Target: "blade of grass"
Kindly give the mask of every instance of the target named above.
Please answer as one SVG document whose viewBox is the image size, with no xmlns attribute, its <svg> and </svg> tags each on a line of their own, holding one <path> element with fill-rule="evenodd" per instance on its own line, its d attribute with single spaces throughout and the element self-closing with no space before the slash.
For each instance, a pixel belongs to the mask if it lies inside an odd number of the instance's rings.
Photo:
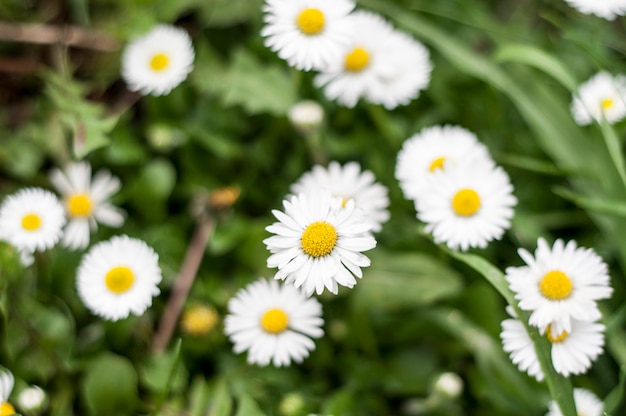
<svg viewBox="0 0 626 416">
<path fill-rule="evenodd" d="M 620 142 L 614 129 L 605 119 L 600 124 L 603 137 L 609 154 L 625 188 L 626 188 L 626 171 L 624 157 L 621 148 Z"/>
</svg>

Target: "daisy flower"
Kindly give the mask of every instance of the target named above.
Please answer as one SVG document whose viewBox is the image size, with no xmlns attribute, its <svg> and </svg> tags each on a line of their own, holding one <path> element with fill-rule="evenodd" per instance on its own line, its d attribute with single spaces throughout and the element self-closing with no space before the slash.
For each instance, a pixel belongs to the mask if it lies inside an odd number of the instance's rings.
<svg viewBox="0 0 626 416">
<path fill-rule="evenodd" d="M 355 162 L 348 163 L 342 167 L 338 162 L 331 162 L 327 168 L 316 164 L 310 172 L 305 173 L 298 181 L 291 186 L 291 190 L 294 194 L 305 193 L 318 189 L 328 190 L 333 196 L 342 198 L 342 206 L 353 198 L 356 207 L 362 209 L 372 224 L 372 231 L 377 232 L 382 230 L 381 224 L 389 220 L 389 213 L 387 209 L 389 205 L 388 192 L 387 188 L 377 182 L 374 174 L 370 171 L 361 171 L 360 165 Z"/>
<path fill-rule="evenodd" d="M 578 415 L 585 416 L 602 416 L 604 406 L 602 401 L 590 391 L 582 388 L 574 388 L 574 399 L 576 408 Z M 551 401 L 549 405 L 549 412 L 544 416 L 562 416 L 562 412 L 555 401 Z"/>
<path fill-rule="evenodd" d="M 601 123 L 603 118 L 612 124 L 622 120 L 626 115 L 626 77 L 619 75 L 614 77 L 610 74 L 606 72 L 599 72 L 580 86 L 577 93 L 573 98 L 571 106 L 571 112 L 577 124 L 582 125 L 588 125 L 595 121 Z"/>
<path fill-rule="evenodd" d="M 109 240 L 94 245 L 82 259 L 78 269 L 77 284 L 78 293 L 83 302 L 91 312 L 108 320 L 115 321 L 127 317 L 130 313 L 141 315 L 152 304 L 152 298 L 160 293 L 158 285 L 162 278 L 158 262 L 158 255 L 145 242 L 124 235 L 114 237 Z"/>
<path fill-rule="evenodd" d="M 148 33 L 135 39 L 127 45 L 122 56 L 122 76 L 132 91 L 139 91 L 142 95 L 152 94 L 157 96 L 169 94 L 171 90 L 185 80 L 188 75 L 192 70 L 195 54 L 190 37 L 185 30 L 169 25 L 157 25 Z"/>
<path fill-rule="evenodd" d="M 508 176 L 502 168 L 494 166 L 491 162 L 487 163 L 483 158 L 477 158 L 452 166 L 446 165 L 445 170 L 437 169 L 429 175 L 427 189 L 421 198 L 416 201 L 417 218 L 426 223 L 425 232 L 432 232 L 435 243 L 445 242 L 449 248 L 466 250 L 470 247 L 486 247 L 489 241 L 501 238 L 505 230 L 509 228 L 514 213 L 513 208 L 517 201 L 512 193 L 513 189 Z"/>
<path fill-rule="evenodd" d="M 0 207 L 0 236 L 15 247 L 20 253 L 22 260 L 32 259 L 31 254 L 36 250 L 45 250 L 54 246 L 62 236 L 62 229 L 66 221 L 63 206 L 56 196 L 49 191 L 39 188 L 25 188 L 7 197 Z"/>
<path fill-rule="evenodd" d="M 317 190 L 308 194 L 300 194 L 282 202 L 285 211 L 272 210 L 273 215 L 280 221 L 265 228 L 275 235 L 263 240 L 271 254 L 267 261 L 267 267 L 278 268 L 275 278 L 302 288 L 305 293 L 310 296 L 314 292 L 321 294 L 325 288 L 334 294 L 338 293 L 338 284 L 351 288 L 357 283 L 355 277 L 362 278 L 362 267 L 370 266 L 370 260 L 361 253 L 375 247 L 376 241 L 369 233 L 371 226 L 362 210 L 356 208 L 354 200 L 350 200 L 342 207 L 342 198 L 333 198 L 329 192 Z"/>
<path fill-rule="evenodd" d="M 324 93 L 329 100 L 335 100 L 347 107 L 354 107 L 360 98 L 375 104 L 382 104 L 388 109 L 392 109 L 399 105 L 407 104 L 419 95 L 419 91 L 426 88 L 430 80 L 431 65 L 428 51 L 423 45 L 402 33 L 396 32 L 390 24 L 379 15 L 364 11 L 356 11 L 352 16 L 355 27 L 350 43 L 343 51 L 341 57 L 333 62 L 316 77 L 314 82 L 317 87 L 324 87 Z"/>
<path fill-rule="evenodd" d="M 561 240 L 556 240 L 551 249 L 545 239 L 539 238 L 534 256 L 523 248 L 517 251 L 527 265 L 520 267 L 509 267 L 505 270 L 507 279 L 521 309 L 531 311 L 529 323 L 543 329 L 550 323 L 554 335 L 571 330 L 571 318 L 588 322 L 594 321 L 602 317 L 595 301 L 609 298 L 612 292 L 609 282 L 608 268 L 606 264 L 592 249 L 580 247 L 572 240 L 566 244 Z"/>
<path fill-rule="evenodd" d="M 316 347 L 311 338 L 320 338 L 323 334 L 322 306 L 315 298 L 308 298 L 292 285 L 280 285 L 276 280 L 270 281 L 261 278 L 240 290 L 228 303 L 228 313 L 224 322 L 224 330 L 234 345 L 234 353 L 248 352 L 247 363 L 265 366 L 271 363 L 276 367 L 287 366 L 293 361 L 300 363 Z"/>
<path fill-rule="evenodd" d="M 305 136 L 317 131 L 322 126 L 324 119 L 324 110 L 318 102 L 311 100 L 304 100 L 297 103 L 288 110 L 288 119 L 299 132 Z"/>
<path fill-rule="evenodd" d="M 53 169 L 49 176 L 52 183 L 63 197 L 65 208 L 69 221 L 66 227 L 62 241 L 63 245 L 72 249 L 81 249 L 88 246 L 90 238 L 90 230 L 96 230 L 98 222 L 117 228 L 123 224 L 124 218 L 122 211 L 107 202 L 111 195 L 119 191 L 121 184 L 118 178 L 113 176 L 107 171 L 98 171 L 92 182 L 91 173 L 91 166 L 86 162 L 77 162 L 69 164 L 63 173 L 60 169 Z"/>
<path fill-rule="evenodd" d="M 348 44 L 353 28 L 349 16 L 355 6 L 354 0 L 267 0 L 263 8 L 265 25 L 261 31 L 261 35 L 266 38 L 265 45 L 275 52 L 291 66 L 303 71 L 319 70 L 340 57 L 343 45 Z"/>
<path fill-rule="evenodd" d="M 0 372 L 0 415 L 12 415 L 16 413 L 14 408 L 8 401 L 9 396 L 10 396 L 14 386 L 14 377 L 10 371 L 6 370 Z"/>
<path fill-rule="evenodd" d="M 395 171 L 395 175 L 406 198 L 416 200 L 424 193 L 427 186 L 427 178 L 435 171 L 467 159 L 480 156 L 485 164 L 493 164 L 486 146 L 479 142 L 475 134 L 459 126 L 449 125 L 441 126 L 437 125 L 426 128 L 408 138 L 398 153 Z"/>
<path fill-rule="evenodd" d="M 613 20 L 618 16 L 623 16 L 626 12 L 626 0 L 565 0 L 569 5 L 584 14 L 593 14 L 607 20 Z"/>
</svg>

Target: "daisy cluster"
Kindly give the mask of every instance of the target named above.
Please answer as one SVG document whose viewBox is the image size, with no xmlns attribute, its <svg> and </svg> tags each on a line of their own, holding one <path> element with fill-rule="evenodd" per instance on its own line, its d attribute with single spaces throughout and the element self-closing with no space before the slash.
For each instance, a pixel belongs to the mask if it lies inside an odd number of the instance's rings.
<svg viewBox="0 0 626 416">
<path fill-rule="evenodd" d="M 592 14 L 607 20 L 613 20 L 618 16 L 623 16 L 626 12 L 626 0 L 565 0 L 569 5 L 584 14 Z"/>
<path fill-rule="evenodd" d="M 314 80 L 315 87 L 323 88 L 327 98 L 347 107 L 354 107 L 360 99 L 392 109 L 400 105 L 406 105 L 428 86 L 432 67 L 428 51 L 422 44 L 406 34 L 394 29 L 391 24 L 379 15 L 368 11 L 356 10 L 354 0 L 266 0 L 263 8 L 265 25 L 260 33 L 265 39 L 265 45 L 274 51 L 291 66 L 300 70 L 318 72 Z"/>
<path fill-rule="evenodd" d="M 337 162 L 332 162 L 326 167 L 318 165 L 304 175 L 291 186 L 291 193 L 283 202 L 283 210 L 271 211 L 278 221 L 265 229 L 273 235 L 263 241 L 270 253 L 266 266 L 278 269 L 272 281 L 260 279 L 238 292 L 228 305 L 229 313 L 225 320 L 225 332 L 234 344 L 235 353 L 248 352 L 248 362 L 263 365 L 271 363 L 276 366 L 288 365 L 292 361 L 300 362 L 316 347 L 311 339 L 322 336 L 321 304 L 311 295 L 320 295 L 326 290 L 337 295 L 339 286 L 352 288 L 363 275 L 362 268 L 370 265 L 370 259 L 362 253 L 374 248 L 377 243 L 372 233 L 381 230 L 382 224 L 389 219 L 387 189 L 377 182 L 372 172 L 361 170 L 359 163 L 351 162 L 342 166 Z"/>
<path fill-rule="evenodd" d="M 580 125 L 588 125 L 594 122 L 600 123 L 604 120 L 611 124 L 615 123 L 623 119 L 626 115 L 626 77 L 623 75 L 614 76 L 606 72 L 601 71 L 579 86 L 578 90 L 572 100 L 571 107 L 572 114 L 576 123 Z"/>
<path fill-rule="evenodd" d="M 432 233 L 436 243 L 445 243 L 451 249 L 467 250 L 471 247 L 485 248 L 490 241 L 501 238 L 505 230 L 509 228 L 514 213 L 513 208 L 517 202 L 507 173 L 493 161 L 487 149 L 473 133 L 459 126 L 447 125 L 429 127 L 410 137 L 405 141 L 397 156 L 395 175 L 406 198 L 414 202 L 417 213 L 417 218 L 426 224 L 425 231 Z"/>
</svg>

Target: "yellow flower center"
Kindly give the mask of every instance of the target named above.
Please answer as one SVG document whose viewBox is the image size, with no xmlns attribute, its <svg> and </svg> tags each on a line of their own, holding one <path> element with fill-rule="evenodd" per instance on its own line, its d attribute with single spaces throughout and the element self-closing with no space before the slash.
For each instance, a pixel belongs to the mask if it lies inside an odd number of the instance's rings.
<svg viewBox="0 0 626 416">
<path fill-rule="evenodd" d="M 158 72 L 163 70 L 167 68 L 169 64 L 169 58 L 166 54 L 162 53 L 158 53 L 154 55 L 153 55 L 150 61 L 150 68 L 153 70 Z"/>
<path fill-rule="evenodd" d="M 345 60 L 345 69 L 349 71 L 356 72 L 363 70 L 369 63 L 370 57 L 369 53 L 364 49 L 360 47 L 355 47 L 351 52 L 346 55 Z"/>
<path fill-rule="evenodd" d="M 281 309 L 273 308 L 265 312 L 261 319 L 261 325 L 263 329 L 267 332 L 271 333 L 276 334 L 283 332 L 288 326 L 288 317 L 286 313 Z"/>
<path fill-rule="evenodd" d="M 307 254 L 313 257 L 319 257 L 327 255 L 333 250 L 338 237 L 336 230 L 333 226 L 325 222 L 314 222 L 306 227 L 301 238 L 301 243 L 303 251 Z"/>
<path fill-rule="evenodd" d="M 445 160 L 445 157 L 439 157 L 435 159 L 434 159 L 430 165 L 429 167 L 429 171 L 432 172 L 433 172 L 438 169 L 443 169 L 444 164 Z"/>
<path fill-rule="evenodd" d="M 13 415 L 16 413 L 14 407 L 8 402 L 4 402 L 0 404 L 0 416 L 6 416 Z"/>
<path fill-rule="evenodd" d="M 129 268 L 125 266 L 116 266 L 108 271 L 105 277 L 105 282 L 107 287 L 110 291 L 114 293 L 119 294 L 126 292 L 133 284 L 135 277 L 133 271 Z"/>
<path fill-rule="evenodd" d="M 539 284 L 540 291 L 545 297 L 551 300 L 561 300 L 569 297 L 573 288 L 571 279 L 563 272 L 556 270 L 552 270 L 544 275 Z"/>
<path fill-rule="evenodd" d="M 25 215 L 22 219 L 22 228 L 28 231 L 35 231 L 41 227 L 41 223 L 42 223 L 41 217 L 37 214 L 33 213 L 30 213 Z"/>
<path fill-rule="evenodd" d="M 307 8 L 300 13 L 297 18 L 296 23 L 301 32 L 307 35 L 315 35 L 322 31 L 324 27 L 325 23 L 325 17 L 323 13 L 319 9 L 313 8 Z"/>
<path fill-rule="evenodd" d="M 76 194 L 71 196 L 67 200 L 67 205 L 70 216 L 77 217 L 86 217 L 90 215 L 92 208 L 92 204 L 91 200 L 87 194 Z"/>
<path fill-rule="evenodd" d="M 218 314 L 213 308 L 202 305 L 198 305 L 187 310 L 183 315 L 181 324 L 184 331 L 192 335 L 204 335 L 211 331 L 217 323 L 218 319 Z"/>
<path fill-rule="evenodd" d="M 601 106 L 603 110 L 607 110 L 608 109 L 614 105 L 614 100 L 609 98 L 605 99 L 604 98 L 601 102 Z"/>
<path fill-rule="evenodd" d="M 454 211 L 457 215 L 464 216 L 471 216 L 475 214 L 479 209 L 481 205 L 481 200 L 477 192 L 472 189 L 462 189 L 455 194 L 452 201 L 452 207 Z"/>
<path fill-rule="evenodd" d="M 548 324 L 546 330 L 546 335 L 549 341 L 554 344 L 555 343 L 559 343 L 563 341 L 567 338 L 568 334 L 567 331 L 563 331 L 562 333 L 555 337 L 552 334 L 551 330 L 551 326 L 552 325 Z"/>
</svg>

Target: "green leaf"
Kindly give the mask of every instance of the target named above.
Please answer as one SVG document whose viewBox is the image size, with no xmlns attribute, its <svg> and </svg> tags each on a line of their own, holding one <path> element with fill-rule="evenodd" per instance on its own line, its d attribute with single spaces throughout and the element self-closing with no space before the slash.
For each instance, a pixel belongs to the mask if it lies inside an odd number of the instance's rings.
<svg viewBox="0 0 626 416">
<path fill-rule="evenodd" d="M 615 167 L 625 187 L 626 187 L 626 170 L 624 158 L 621 148 L 620 141 L 614 129 L 604 118 L 600 125 L 602 133 L 607 149 Z"/>
<path fill-rule="evenodd" d="M 82 395 L 91 414 L 96 416 L 125 415 L 135 414 L 135 406 L 137 399 L 137 375 L 133 366 L 127 359 L 109 352 L 105 352 L 92 361 L 87 369 L 82 388 Z"/>
<path fill-rule="evenodd" d="M 146 387 L 153 392 L 160 393 L 178 392 L 185 388 L 188 374 L 183 365 L 176 365 L 177 359 L 176 351 L 167 351 L 162 353 L 153 355 L 141 366 L 139 374 L 142 385 Z M 170 377 L 172 373 L 172 369 L 176 369 L 174 370 L 170 383 Z"/>
<path fill-rule="evenodd" d="M 207 414 L 211 416 L 230 416 L 232 413 L 233 401 L 230 394 L 227 383 L 224 379 L 220 379 L 217 383 L 214 389 L 209 410 Z"/>
<path fill-rule="evenodd" d="M 626 202 L 620 201 L 608 200 L 582 196 L 563 187 L 554 187 L 553 192 L 561 197 L 570 201 L 583 208 L 599 213 L 622 217 L 626 217 Z"/>
<path fill-rule="evenodd" d="M 235 416 L 265 416 L 265 413 L 261 411 L 260 407 L 258 405 L 249 395 L 244 394 L 239 398 L 238 403 L 238 407 L 237 412 Z"/>
<path fill-rule="evenodd" d="M 607 415 L 615 414 L 615 412 L 623 401 L 624 399 L 624 393 L 626 390 L 626 372 L 623 367 L 620 370 L 620 378 L 619 383 L 607 396 L 604 400 L 604 409 Z"/>
</svg>

